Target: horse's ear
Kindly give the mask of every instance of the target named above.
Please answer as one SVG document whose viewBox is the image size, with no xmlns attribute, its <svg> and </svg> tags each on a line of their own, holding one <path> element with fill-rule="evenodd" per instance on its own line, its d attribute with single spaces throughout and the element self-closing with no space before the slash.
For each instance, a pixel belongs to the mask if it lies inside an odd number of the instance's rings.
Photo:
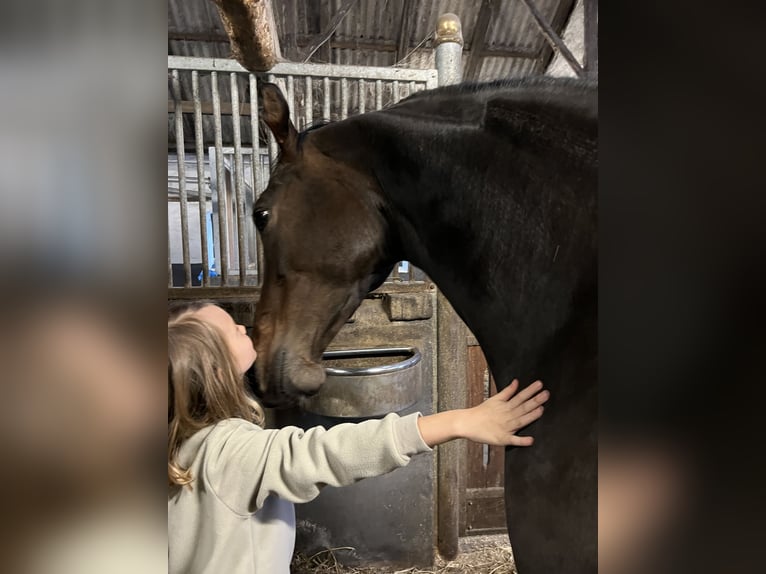
<svg viewBox="0 0 766 574">
<path fill-rule="evenodd" d="M 259 83 L 259 89 L 263 110 L 261 116 L 271 131 L 280 147 L 283 157 L 288 160 L 297 154 L 297 132 L 290 119 L 288 104 L 278 86 L 270 83 Z"/>
</svg>

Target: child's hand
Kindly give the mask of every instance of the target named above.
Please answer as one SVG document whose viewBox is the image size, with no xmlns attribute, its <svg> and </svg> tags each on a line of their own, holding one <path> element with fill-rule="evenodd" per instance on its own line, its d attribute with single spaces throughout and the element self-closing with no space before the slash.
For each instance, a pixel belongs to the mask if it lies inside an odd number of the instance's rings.
<svg viewBox="0 0 766 574">
<path fill-rule="evenodd" d="M 514 379 L 510 385 L 478 406 L 461 411 L 458 434 L 463 437 L 478 443 L 493 445 L 503 445 L 526 446 L 532 445 L 534 440 L 532 436 L 515 436 L 517 431 L 541 417 L 543 413 L 542 404 L 548 400 L 549 394 L 548 390 L 542 391 L 543 383 L 537 380 L 515 395 L 519 385 L 518 380 Z"/>
</svg>

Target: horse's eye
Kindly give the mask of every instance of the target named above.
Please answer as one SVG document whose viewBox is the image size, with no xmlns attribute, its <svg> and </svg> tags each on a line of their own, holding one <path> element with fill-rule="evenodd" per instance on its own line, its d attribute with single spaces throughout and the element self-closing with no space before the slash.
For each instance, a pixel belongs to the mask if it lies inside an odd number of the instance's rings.
<svg viewBox="0 0 766 574">
<path fill-rule="evenodd" d="M 268 209 L 259 209 L 254 214 L 254 221 L 256 226 L 259 231 L 263 232 L 269 220 L 270 212 Z"/>
</svg>

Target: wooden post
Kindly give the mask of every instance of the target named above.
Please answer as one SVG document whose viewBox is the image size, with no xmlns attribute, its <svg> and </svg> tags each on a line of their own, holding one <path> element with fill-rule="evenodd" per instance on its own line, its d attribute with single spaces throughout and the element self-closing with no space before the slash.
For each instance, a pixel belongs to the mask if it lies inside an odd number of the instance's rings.
<svg viewBox="0 0 766 574">
<path fill-rule="evenodd" d="M 437 404 L 439 412 L 459 408 L 465 408 L 467 400 L 466 375 L 467 356 L 466 327 L 442 293 L 437 293 Z M 437 534 L 437 545 L 440 555 L 449 561 L 458 555 L 458 544 L 462 499 L 462 494 L 465 487 L 465 478 L 462 466 L 465 460 L 466 445 L 464 440 L 456 440 L 437 447 L 438 462 Z"/>
<path fill-rule="evenodd" d="M 213 0 L 217 7 L 231 45 L 232 55 L 243 67 L 252 72 L 264 72 L 270 70 L 278 61 L 282 59 L 277 31 L 272 8 L 271 0 Z"/>
</svg>

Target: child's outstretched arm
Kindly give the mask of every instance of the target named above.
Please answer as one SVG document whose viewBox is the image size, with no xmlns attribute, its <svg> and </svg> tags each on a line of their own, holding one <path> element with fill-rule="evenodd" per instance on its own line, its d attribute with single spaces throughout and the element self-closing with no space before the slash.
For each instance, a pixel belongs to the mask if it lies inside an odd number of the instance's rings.
<svg viewBox="0 0 766 574">
<path fill-rule="evenodd" d="M 548 390 L 543 391 L 542 381 L 535 381 L 517 394 L 518 380 L 514 380 L 509 386 L 481 404 L 472 408 L 447 411 L 418 418 L 418 426 L 423 439 L 431 447 L 458 438 L 465 438 L 475 442 L 496 445 L 528 446 L 533 444 L 533 438 L 529 436 L 517 436 L 515 432 L 542 416 L 543 410 L 542 404 L 548 400 L 549 394 Z"/>
</svg>

